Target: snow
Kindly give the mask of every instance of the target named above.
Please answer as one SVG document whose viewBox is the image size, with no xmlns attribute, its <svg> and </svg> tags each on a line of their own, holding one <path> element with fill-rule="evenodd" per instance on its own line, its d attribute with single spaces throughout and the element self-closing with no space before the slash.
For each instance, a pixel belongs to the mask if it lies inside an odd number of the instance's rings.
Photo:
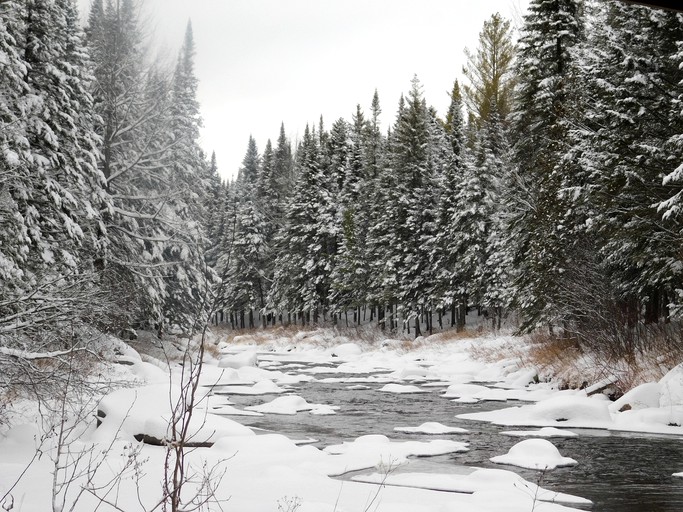
<svg viewBox="0 0 683 512">
<path fill-rule="evenodd" d="M 402 394 L 421 393 L 429 393 L 429 391 L 418 387 L 413 385 L 389 384 L 384 386 L 378 391 L 392 393 Z"/>
<path fill-rule="evenodd" d="M 566 392 L 556 392 L 554 396 L 530 405 L 512 407 L 494 411 L 459 415 L 459 418 L 490 421 L 496 424 L 510 426 L 552 426 L 568 428 L 609 428 L 612 422 L 608 407 L 608 403 L 598 397 L 586 397 L 585 393 L 581 394 L 571 391 Z"/>
<path fill-rule="evenodd" d="M 538 383 L 536 370 L 509 359 L 492 364 L 474 360 L 468 351 L 475 340 L 429 343 L 427 337 L 415 349 L 406 351 L 400 343 L 378 342 L 374 345 L 315 333 L 294 338 L 276 337 L 257 346 L 251 334 L 240 341 L 245 346 L 221 345 L 220 358 L 205 363 L 190 431 L 193 441 L 212 445 L 190 451 L 187 458 L 194 468 L 208 467 L 225 473 L 216 497 L 229 500 L 229 509 L 249 511 L 273 510 L 295 496 L 301 503 L 298 512 L 364 511 L 371 497 L 380 492 L 378 512 L 470 512 L 565 511 L 591 504 L 585 499 L 540 488 L 507 469 L 483 469 L 458 465 L 459 454 L 473 448 L 465 442 L 439 438 L 394 439 L 380 430 L 327 446 L 294 441 L 282 435 L 245 427 L 247 416 L 274 415 L 334 414 L 338 409 L 331 394 L 329 404 L 308 403 L 305 382 L 316 384 L 314 374 L 336 375 L 318 382 L 339 383 L 344 394 L 367 397 L 378 391 L 390 393 L 428 393 L 430 388 L 445 387 L 444 393 L 402 398 L 381 396 L 389 400 L 439 400 L 455 414 L 464 402 L 484 400 L 520 400 L 525 403 L 511 408 L 502 402 L 497 410 L 457 416 L 463 418 L 540 429 L 504 431 L 503 435 L 528 437 L 491 462 L 538 469 L 576 465 L 545 438 L 577 436 L 566 428 L 593 428 L 683 435 L 683 406 L 680 399 L 682 369 L 677 367 L 659 381 L 638 386 L 612 404 L 603 395 L 589 396 L 581 390 L 558 391 L 551 383 Z M 140 449 L 140 478 L 125 478 L 118 492 L 120 510 L 138 510 L 137 492 L 149 510 L 160 497 L 166 448 L 137 443 L 138 434 L 167 439 L 171 407 L 178 398 L 179 365 L 169 369 L 120 342 L 111 341 L 107 359 L 117 361 L 112 370 L 130 386 L 108 393 L 99 403 L 101 425 L 89 424 L 68 449 L 107 457 L 97 481 L 108 481 L 130 460 L 132 449 Z M 0 497 L 29 463 L 42 436 L 39 424 L 23 419 L 0 432 Z M 14 492 L 24 512 L 49 509 L 52 469 L 48 456 L 34 462 Z M 394 433 L 442 437 L 468 431 L 419 417 L 405 420 L 408 426 L 384 427 Z M 444 471 L 420 472 L 414 458 L 447 455 L 448 463 L 436 462 Z M 510 343 L 521 343 L 509 337 L 476 339 L 483 348 L 502 350 Z M 75 512 L 94 510 L 99 503 L 89 495 L 75 508 Z M 282 395 L 264 403 L 242 407 L 265 399 L 257 398 L 269 394 Z M 269 422 L 300 420 L 270 417 Z M 416 379 L 427 382 L 426 386 L 411 385 Z M 49 454 L 50 445 L 40 447 Z M 101 504 L 99 510 L 113 510 Z M 344 475 L 345 481 L 331 478 Z"/>
<path fill-rule="evenodd" d="M 238 369 L 244 367 L 253 367 L 257 366 L 258 357 L 256 352 L 248 350 L 238 354 L 227 355 L 222 357 L 219 363 L 219 367 L 224 368 L 231 368 Z"/>
<path fill-rule="evenodd" d="M 358 344 L 354 343 L 344 343 L 346 344 L 341 344 L 331 349 L 331 356 L 345 359 L 347 358 L 354 359 L 362 354 L 362 349 Z"/>
<path fill-rule="evenodd" d="M 408 433 L 414 433 L 434 435 L 460 433 L 467 433 L 468 430 L 458 427 L 449 427 L 437 422 L 426 422 L 417 427 L 394 427 L 394 431 Z"/>
<path fill-rule="evenodd" d="M 261 413 L 288 415 L 294 415 L 299 412 L 308 411 L 312 414 L 334 414 L 336 408 L 332 406 L 320 404 L 310 404 L 304 399 L 295 395 L 284 396 L 279 397 L 270 402 L 256 406 L 249 406 L 244 409 L 248 411 L 253 411 Z"/>
<path fill-rule="evenodd" d="M 117 390 L 104 397 L 99 404 L 101 425 L 91 434 L 90 441 L 105 442 L 117 439 L 134 440 L 137 435 L 145 435 L 161 439 L 169 438 L 168 423 L 172 416 L 171 404 L 178 400 L 177 389 L 167 383 L 144 386 L 137 388 L 126 388 Z M 245 435 L 254 435 L 252 430 L 228 419 L 207 412 L 194 415 L 190 424 L 190 434 L 196 442 L 213 442 L 222 436 Z M 201 395 L 197 403 L 201 404 Z"/>
<path fill-rule="evenodd" d="M 250 386 L 242 386 L 238 385 L 232 386 L 222 386 L 216 391 L 222 394 L 233 395 L 254 395 L 277 394 L 284 393 L 286 390 L 280 387 L 270 380 L 261 380 Z"/>
<path fill-rule="evenodd" d="M 512 431 L 504 431 L 500 434 L 517 437 L 539 437 L 543 438 L 562 437 L 576 437 L 579 435 L 574 432 L 566 430 L 558 429 L 554 427 L 544 427 L 538 430 Z"/>
<path fill-rule="evenodd" d="M 409 456 L 433 456 L 468 451 L 467 443 L 448 440 L 416 441 L 392 441 L 386 436 L 378 434 L 373 434 L 360 437 L 351 442 L 345 442 L 341 444 L 328 446 L 323 450 L 327 453 L 335 455 L 343 455 L 356 462 L 356 470 L 374 466 L 378 462 L 368 465 L 367 460 L 375 460 L 391 466 L 395 466 L 405 462 Z M 352 471 L 350 464 L 347 471 Z"/>
<path fill-rule="evenodd" d="M 659 407 L 683 406 L 683 363 L 681 363 L 668 372 L 659 382 L 660 388 L 660 392 Z"/>
<path fill-rule="evenodd" d="M 530 469 L 543 470 L 553 469 L 560 467 L 575 465 L 577 461 L 571 458 L 562 456 L 558 450 L 551 442 L 544 439 L 527 439 L 518 443 L 511 447 L 507 454 L 493 457 L 490 459 L 493 463 L 512 465 Z"/>
<path fill-rule="evenodd" d="M 480 494 L 476 501 L 481 503 L 484 496 L 504 491 L 506 495 L 505 501 L 507 510 L 510 505 L 518 506 L 523 510 L 532 510 L 534 495 L 537 501 L 578 505 L 590 505 L 591 501 L 580 497 L 548 490 L 525 480 L 513 472 L 500 469 L 476 469 L 467 474 L 430 474 L 412 473 L 382 474 L 376 473 L 353 476 L 352 481 L 379 483 L 383 482 L 387 485 L 422 488 L 457 493 Z M 492 500 L 486 504 L 485 510 L 495 510 L 501 505 Z M 554 510 L 545 506 L 541 510 Z"/>
<path fill-rule="evenodd" d="M 620 398 L 608 406 L 610 411 L 614 413 L 622 411 L 627 405 L 629 409 L 641 409 L 659 407 L 661 391 L 661 384 L 657 382 L 651 382 L 642 384 L 632 389 L 626 393 Z"/>
</svg>

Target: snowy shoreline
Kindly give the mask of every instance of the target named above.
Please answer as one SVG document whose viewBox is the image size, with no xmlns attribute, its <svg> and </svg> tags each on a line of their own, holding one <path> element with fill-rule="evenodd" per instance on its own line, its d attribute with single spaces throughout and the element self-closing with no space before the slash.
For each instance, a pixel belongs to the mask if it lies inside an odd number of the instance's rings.
<svg viewBox="0 0 683 512">
<path fill-rule="evenodd" d="M 558 390 L 549 382 L 537 382 L 537 371 L 512 360 L 485 362 L 474 359 L 469 350 L 472 345 L 497 347 L 502 343 L 524 343 L 513 337 L 485 337 L 452 341 L 425 340 L 409 352 L 390 340 L 368 344 L 316 331 L 289 337 L 274 335 L 266 342 L 243 336 L 235 343 L 217 343 L 217 357 L 208 357 L 202 372 L 195 418 L 190 424 L 193 441 L 212 446 L 190 452 L 192 467 L 207 467 L 224 476 L 215 490 L 215 500 L 229 499 L 235 510 L 274 510 L 349 511 L 364 510 L 369 497 L 379 493 L 379 511 L 528 511 L 536 501 L 544 501 L 543 510 L 560 512 L 591 503 L 582 498 L 542 490 L 513 472 L 516 466 L 546 470 L 556 466 L 583 463 L 561 455 L 548 439 L 554 436 L 580 436 L 582 428 L 683 435 L 683 428 L 670 425 L 683 421 L 683 368 L 677 367 L 658 382 L 638 386 L 614 403 L 599 393 L 589 397 L 584 390 Z M 344 414 L 335 403 L 310 404 L 297 394 L 297 385 L 317 383 L 316 374 L 354 375 L 337 381 L 383 384 L 379 392 L 406 395 L 417 401 L 425 392 L 445 401 L 526 399 L 521 406 L 502 402 L 498 410 L 462 415 L 458 417 L 510 426 L 544 427 L 537 431 L 502 432 L 525 437 L 505 454 L 492 458 L 502 469 L 474 468 L 466 475 L 410 473 L 410 459 L 469 451 L 467 431 L 424 419 L 421 425 L 394 425 L 395 432 L 427 434 L 432 440 L 392 440 L 388 431 L 364 436 L 320 449 L 307 443 L 298 443 L 280 434 L 258 433 L 240 423 L 240 415 Z M 101 452 L 106 463 L 98 466 L 93 482 L 111 482 L 134 456 L 143 470 L 119 480 L 118 506 L 125 510 L 148 510 L 159 498 L 164 448 L 135 442 L 140 433 L 161 440 L 168 434 L 169 406 L 174 401 L 182 369 L 173 365 L 170 374 L 128 346 L 123 356 L 127 364 L 112 367 L 119 380 L 134 379 L 137 384 L 111 392 L 98 403 L 98 421 L 83 425 L 68 447 L 75 453 Z M 22 424 L 18 421 L 0 440 L 0 497 L 7 491 L 7 482 L 15 482 L 38 448 L 48 454 L 55 446 L 53 438 L 36 447 L 34 440 L 44 436 L 34 424 Z M 51 499 L 51 465 L 48 456 L 32 462 L 11 494 L 21 511 L 44 510 Z M 92 510 L 100 498 L 93 492 L 79 495 L 76 510 Z M 230 401 L 230 396 L 264 397 L 262 405 L 240 408 Z M 81 477 L 77 477 L 64 492 L 67 501 L 76 499 Z M 335 477 L 362 470 L 341 484 Z"/>
</svg>

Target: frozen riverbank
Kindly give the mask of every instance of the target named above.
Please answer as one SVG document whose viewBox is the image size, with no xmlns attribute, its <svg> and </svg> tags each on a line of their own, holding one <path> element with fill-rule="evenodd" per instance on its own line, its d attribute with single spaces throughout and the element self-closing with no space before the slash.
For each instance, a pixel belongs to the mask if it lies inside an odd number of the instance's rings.
<svg viewBox="0 0 683 512">
<path fill-rule="evenodd" d="M 194 439 L 215 445 L 194 450 L 189 458 L 195 468 L 213 468 L 216 480 L 215 499 L 229 499 L 227 507 L 236 510 L 369 510 L 415 510 L 529 511 L 536 501 L 536 510 L 556 511 L 590 507 L 586 499 L 561 493 L 579 494 L 581 478 L 597 479 L 585 469 L 594 467 L 586 454 L 600 450 L 600 440 L 632 414 L 618 411 L 604 396 L 587 397 L 585 391 L 559 391 L 550 383 L 534 383 L 535 369 L 521 367 L 513 357 L 489 364 L 472 358 L 469 349 L 474 344 L 494 347 L 523 342 L 514 338 L 482 338 L 449 342 L 427 341 L 407 352 L 398 340 L 363 344 L 317 332 L 295 337 L 273 337 L 265 343 L 242 337 L 237 344 L 219 345 L 219 355 L 203 369 L 201 393 L 209 398 L 200 402 L 203 413 L 197 416 Z M 72 449 L 106 451 L 106 470 L 101 466 L 96 480 L 102 484 L 129 460 L 131 447 L 139 448 L 140 471 L 121 481 L 116 499 L 122 510 L 150 510 L 159 499 L 164 447 L 138 444 L 135 439 L 141 433 L 163 439 L 169 392 L 168 375 L 132 356 L 132 363 L 124 370 L 147 377 L 148 385 L 115 392 L 101 403 L 101 427 L 84 429 Z M 509 424 L 599 428 L 591 431 L 571 429 L 578 437 L 548 438 L 561 452 L 556 456 L 576 459 L 576 465 L 543 472 L 496 464 L 489 459 L 504 455 L 522 439 L 501 434 L 504 428 L 464 419 L 471 414 L 491 415 L 472 419 L 491 420 L 512 415 L 511 410 L 530 419 Z M 11 494 L 22 510 L 45 510 L 50 498 L 50 463 L 47 458 L 34 462 Z M 1 485 L 14 481 L 32 455 L 29 427 L 16 426 L 0 443 Z M 635 437 L 634 447 L 659 453 L 661 478 L 675 500 L 683 482 L 670 475 L 683 467 L 669 469 L 662 462 L 667 449 L 661 438 Z M 678 427 L 662 424 L 665 409 L 677 415 L 680 403 L 657 408 L 652 400 L 631 407 L 635 411 L 659 410 L 659 414 L 641 412 L 631 426 L 646 423 L 649 429 L 670 432 Z M 517 459 L 544 468 L 555 455 L 547 445 L 540 451 L 526 443 L 514 450 Z M 94 504 L 104 503 L 94 491 L 82 495 L 77 510 L 93 510 Z M 504 399 L 529 401 L 512 410 Z M 673 456 L 682 439 L 669 437 Z M 80 485 L 75 478 L 70 497 Z M 535 489 L 539 480 L 548 490 Z M 38 485 L 43 492 L 27 492 Z M 621 446 L 630 442 L 619 436 Z"/>
</svg>

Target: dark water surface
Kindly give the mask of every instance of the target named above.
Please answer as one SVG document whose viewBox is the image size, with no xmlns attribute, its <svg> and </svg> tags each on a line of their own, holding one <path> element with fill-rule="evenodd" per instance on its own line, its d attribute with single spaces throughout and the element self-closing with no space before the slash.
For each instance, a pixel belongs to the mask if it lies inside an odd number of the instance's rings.
<svg viewBox="0 0 683 512">
<path fill-rule="evenodd" d="M 443 388 L 432 388 L 429 394 L 398 394 L 378 392 L 382 385 L 370 384 L 368 390 L 348 390 L 345 383 L 321 383 L 316 381 L 295 386 L 294 392 L 309 402 L 341 406 L 336 415 L 316 416 L 304 412 L 293 416 L 273 415 L 234 418 L 243 424 L 284 434 L 293 439 L 315 438 L 318 448 L 349 441 L 366 434 L 383 434 L 393 439 L 426 440 L 444 438 L 469 442 L 469 452 L 419 459 L 409 465 L 407 471 L 443 473 L 459 472 L 462 466 L 507 469 L 515 472 L 531 482 L 539 481 L 539 472 L 510 466 L 492 464 L 488 458 L 505 453 L 522 438 L 500 435 L 500 431 L 524 429 L 500 427 L 486 423 L 457 419 L 455 415 L 498 409 L 520 404 L 516 402 L 489 402 L 461 405 L 439 396 Z M 564 456 L 576 459 L 579 465 L 547 471 L 540 483 L 545 488 L 589 498 L 595 504 L 589 509 L 598 512 L 683 512 L 683 478 L 671 477 L 672 473 L 683 471 L 683 437 L 619 433 L 594 430 L 571 429 L 580 435 L 574 438 L 554 438 L 550 440 Z M 439 436 L 400 433 L 393 430 L 396 426 L 417 426 L 429 420 L 467 429 L 470 433 Z M 273 399 L 274 395 L 252 397 L 229 396 L 238 407 L 264 403 Z M 315 375 L 319 380 L 327 375 Z"/>
</svg>

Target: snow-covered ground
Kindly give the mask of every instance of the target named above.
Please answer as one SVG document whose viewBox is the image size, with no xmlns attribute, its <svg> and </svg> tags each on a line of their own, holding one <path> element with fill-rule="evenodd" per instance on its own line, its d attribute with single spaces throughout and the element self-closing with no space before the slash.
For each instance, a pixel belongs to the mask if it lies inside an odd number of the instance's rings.
<svg viewBox="0 0 683 512">
<path fill-rule="evenodd" d="M 515 473 L 516 465 L 541 470 L 583 463 L 562 456 L 548 438 L 574 436 L 580 428 L 683 434 L 683 365 L 675 368 L 659 381 L 639 386 L 614 403 L 599 393 L 589 397 L 585 390 L 557 390 L 552 383 L 537 382 L 537 372 L 512 358 L 493 362 L 476 361 L 471 355 L 471 346 L 495 348 L 525 342 L 515 337 L 486 337 L 448 341 L 429 337 L 409 351 L 396 339 L 368 343 L 315 331 L 290 336 L 261 334 L 216 344 L 218 356 L 206 360 L 187 439 L 199 448 L 188 448 L 185 499 L 203 491 L 227 510 L 295 512 L 422 511 L 462 512 L 566 511 L 590 505 L 584 498 L 545 490 Z M 172 407 L 179 402 L 182 368 L 176 365 L 165 372 L 159 362 L 128 348 L 110 372 L 130 385 L 106 394 L 86 422 L 81 422 L 62 444 L 37 421 L 39 411 L 29 403 L 19 404 L 0 440 L 0 495 L 7 510 L 27 512 L 72 509 L 78 511 L 106 510 L 151 511 L 161 499 L 166 447 L 140 443 L 141 436 L 161 442 L 168 437 Z M 492 459 L 501 469 L 467 468 L 458 474 L 411 471 L 414 458 L 448 454 L 455 460 L 470 448 L 467 431 L 421 417 L 421 424 L 403 425 L 324 447 L 247 427 L 240 422 L 241 416 L 266 415 L 342 414 L 336 403 L 309 403 L 297 393 L 297 385 L 314 382 L 320 374 L 339 376 L 319 378 L 319 382 L 344 384 L 347 392 L 363 393 L 371 383 L 384 393 L 406 394 L 406 399 L 419 401 L 424 393 L 439 394 L 446 405 L 451 400 L 462 402 L 521 400 L 527 404 L 511 407 L 501 402 L 498 410 L 467 415 L 468 419 L 542 429 L 502 432 L 526 438 Z M 240 408 L 229 397 L 262 396 L 262 404 Z M 428 440 L 392 439 L 392 432 L 430 435 Z"/>
</svg>

